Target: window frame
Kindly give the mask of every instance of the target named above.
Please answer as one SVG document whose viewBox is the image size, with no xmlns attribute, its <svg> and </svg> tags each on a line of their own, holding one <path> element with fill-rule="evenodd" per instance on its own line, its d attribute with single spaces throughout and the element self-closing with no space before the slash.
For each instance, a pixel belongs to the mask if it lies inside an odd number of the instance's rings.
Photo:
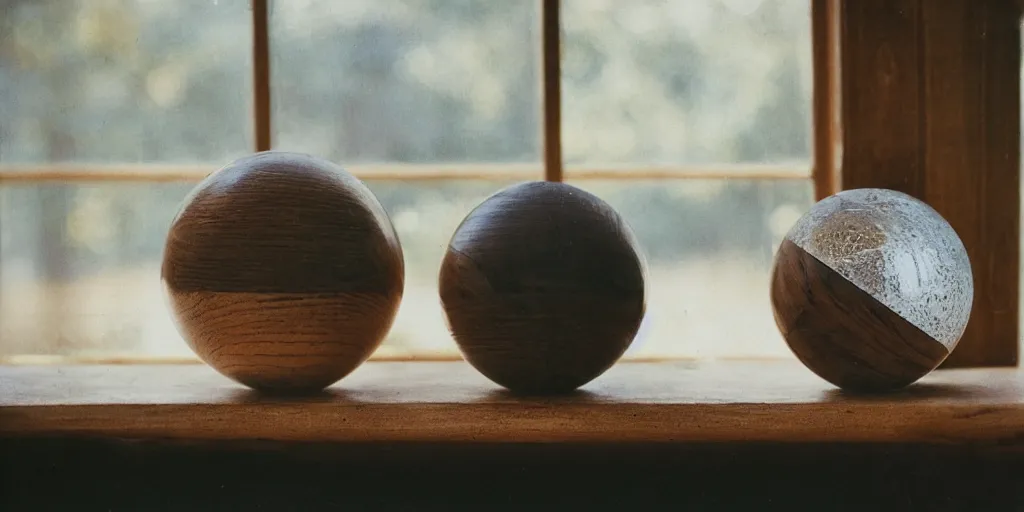
<svg viewBox="0 0 1024 512">
<path fill-rule="evenodd" d="M 816 201 L 843 189 L 869 187 L 895 188 L 925 200 L 946 217 L 966 242 L 975 274 L 975 303 L 968 329 L 946 367 L 1017 366 L 1018 357 L 1020 220 L 1020 2 L 1013 0 L 953 0 L 931 3 L 927 0 L 810 0 L 813 81 L 812 122 L 813 150 L 811 168 L 804 172 L 795 166 L 765 165 L 691 166 L 590 166 L 572 170 L 572 180 L 709 179 L 811 179 Z M 562 155 L 561 110 L 561 0 L 540 1 L 542 160 L 536 164 L 424 165 L 389 164 L 352 166 L 353 175 L 366 180 L 435 180 L 462 179 L 563 181 L 566 177 Z M 4 164 L 0 166 L 0 183 L 108 181 L 141 182 L 197 182 L 216 169 L 210 166 L 136 164 L 132 165 Z M 273 148 L 270 70 L 269 0 L 250 0 L 253 31 L 253 126 L 256 152 Z M 936 49 L 959 56 L 951 66 Z M 982 140 L 968 138 L 975 130 L 983 133 Z M 974 200 L 962 193 L 965 187 L 975 192 Z M 977 142 L 956 144 L 957 138 Z M 894 66 L 881 71 L 880 63 Z"/>
</svg>

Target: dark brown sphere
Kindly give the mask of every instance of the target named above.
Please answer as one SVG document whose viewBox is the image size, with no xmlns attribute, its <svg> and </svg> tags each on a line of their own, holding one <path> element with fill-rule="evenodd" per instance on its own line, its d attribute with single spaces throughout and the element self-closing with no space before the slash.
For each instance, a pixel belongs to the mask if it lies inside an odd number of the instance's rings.
<svg viewBox="0 0 1024 512">
<path fill-rule="evenodd" d="M 645 311 L 644 267 L 631 230 L 608 204 L 590 193 L 564 183 L 532 182 L 511 186 L 491 196 L 471 212 L 456 230 L 442 263 L 439 280 L 441 301 L 451 333 L 468 362 L 492 381 L 515 392 L 539 394 L 570 392 L 602 374 L 622 356 L 636 335 Z"/>
<path fill-rule="evenodd" d="M 401 246 L 388 217 L 378 201 L 360 181 L 331 162 L 302 154 L 266 151 L 240 159 L 209 176 L 191 192 L 169 229 L 161 272 L 173 315 L 182 337 L 204 362 L 241 383 L 259 390 L 286 391 L 313 391 L 329 386 L 355 369 L 373 353 L 390 329 L 403 294 L 404 266 Z"/>
<path fill-rule="evenodd" d="M 972 271 L 965 248 L 949 224 L 926 204 L 903 193 L 879 189 L 852 189 L 823 199 L 798 221 L 782 243 L 776 255 L 771 282 L 771 300 L 777 324 L 793 353 L 813 372 L 838 387 L 852 391 L 871 392 L 894 390 L 913 383 L 937 367 L 954 349 L 964 331 L 969 318 L 973 296 Z"/>
</svg>

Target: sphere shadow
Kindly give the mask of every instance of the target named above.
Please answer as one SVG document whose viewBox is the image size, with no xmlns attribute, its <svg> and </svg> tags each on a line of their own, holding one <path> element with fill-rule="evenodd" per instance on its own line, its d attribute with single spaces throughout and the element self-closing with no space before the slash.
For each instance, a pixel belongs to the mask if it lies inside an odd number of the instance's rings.
<svg viewBox="0 0 1024 512">
<path fill-rule="evenodd" d="M 482 395 L 479 402 L 524 402 L 535 403 L 539 402 L 550 403 L 573 403 L 580 404 L 608 402 L 607 398 L 602 395 L 583 389 L 578 389 L 569 392 L 555 393 L 535 393 L 515 392 L 503 388 L 489 391 Z"/>
<path fill-rule="evenodd" d="M 824 392 L 824 398 L 829 401 L 881 401 L 904 400 L 944 399 L 965 399 L 984 396 L 992 391 L 984 386 L 972 385 L 961 385 L 926 383 L 916 383 L 902 389 L 885 391 L 854 391 L 838 389 L 832 389 Z"/>
<path fill-rule="evenodd" d="M 347 402 L 354 402 L 350 394 L 341 389 L 329 388 L 321 390 L 311 391 L 264 391 L 245 388 L 236 390 L 229 395 L 230 399 L 235 403 L 248 404 L 291 404 L 314 403 Z"/>
</svg>

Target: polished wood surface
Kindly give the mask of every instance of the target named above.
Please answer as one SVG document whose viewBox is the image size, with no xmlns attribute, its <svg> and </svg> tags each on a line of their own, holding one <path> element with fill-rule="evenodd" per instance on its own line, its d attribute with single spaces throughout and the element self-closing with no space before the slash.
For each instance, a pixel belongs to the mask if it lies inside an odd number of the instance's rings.
<svg viewBox="0 0 1024 512">
<path fill-rule="evenodd" d="M 455 233 L 440 267 L 440 299 L 453 337 L 468 361 L 488 378 L 514 391 L 528 393 L 556 393 L 570 391 L 599 376 L 619 359 L 635 337 L 645 310 L 643 265 L 632 233 L 615 211 L 596 196 L 565 183 L 533 182 L 508 187 L 487 199 L 467 216 Z"/>
<path fill-rule="evenodd" d="M 772 271 L 770 295 L 777 325 L 792 351 L 807 367 L 824 379 L 844 389 L 859 391 L 885 391 L 906 386 L 916 381 L 938 366 L 948 355 L 947 349 L 939 342 L 879 302 L 867 293 L 789 240 L 784 240 L 777 251 Z"/>
<path fill-rule="evenodd" d="M 965 334 L 944 365 L 960 367 L 1017 365 L 1019 347 L 1020 155 L 1020 6 L 1012 0 L 858 0 L 839 2 L 842 124 L 842 188 L 886 188 L 902 191 L 925 201 L 949 221 L 964 243 L 972 263 L 975 289 L 972 317 Z"/>
<path fill-rule="evenodd" d="M 1019 448 L 1024 437 L 1024 372 L 1016 369 L 937 370 L 904 390 L 880 396 L 843 393 L 812 374 L 797 361 L 620 363 L 575 394 L 553 397 L 518 397 L 494 385 L 465 363 L 379 363 L 370 361 L 322 394 L 302 397 L 266 396 L 223 378 L 204 365 L 114 366 L 0 366 L 0 437 L 59 436 L 144 439 L 321 441 L 362 443 L 419 441 L 516 443 L 561 442 L 610 443 L 660 442 L 664 443 L 773 442 L 796 444 L 829 442 L 906 443 L 992 445 L 1007 449 Z"/>
<path fill-rule="evenodd" d="M 231 377 L 256 389 L 297 391 L 320 389 L 343 377 L 368 358 L 389 331 L 405 286 L 401 246 L 382 207 L 363 184 L 335 165 L 313 157 L 290 153 L 266 152 L 243 158 L 208 177 L 190 194 L 168 232 L 162 275 L 176 322 L 190 346 L 204 361 Z"/>
</svg>

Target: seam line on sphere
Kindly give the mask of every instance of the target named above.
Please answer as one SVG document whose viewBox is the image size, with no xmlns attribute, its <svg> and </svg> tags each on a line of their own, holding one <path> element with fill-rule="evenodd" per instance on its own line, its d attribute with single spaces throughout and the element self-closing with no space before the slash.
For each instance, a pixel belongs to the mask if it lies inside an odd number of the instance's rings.
<svg viewBox="0 0 1024 512">
<path fill-rule="evenodd" d="M 933 337 L 918 326 L 901 315 L 884 303 L 876 298 L 868 291 L 864 289 L 834 269 L 829 265 L 805 249 L 794 243 L 793 245 L 813 259 L 828 269 L 866 295 L 876 303 L 891 313 L 896 317 L 902 319 L 905 323 L 918 331 L 927 338 L 941 345 L 945 348 L 945 344 Z M 947 349 L 947 353 L 951 352 Z"/>
</svg>

